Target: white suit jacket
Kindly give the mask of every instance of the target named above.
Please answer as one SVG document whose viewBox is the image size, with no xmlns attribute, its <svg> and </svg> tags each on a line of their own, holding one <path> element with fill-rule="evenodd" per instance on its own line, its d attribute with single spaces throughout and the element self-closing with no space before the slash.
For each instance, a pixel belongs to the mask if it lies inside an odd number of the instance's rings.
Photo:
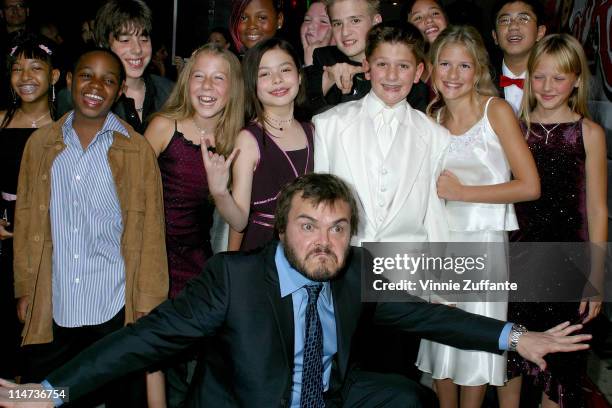
<svg viewBox="0 0 612 408">
<path fill-rule="evenodd" d="M 448 241 L 448 230 L 443 201 L 437 197 L 436 181 L 444 166 L 444 161 L 450 140 L 449 132 L 421 112 L 413 109 L 406 102 L 403 122 L 399 124 L 393 143 L 387 156 L 383 158 L 377 143 L 374 122 L 366 107 L 367 100 L 373 96 L 369 94 L 362 99 L 341 104 L 313 118 L 315 129 L 315 159 L 314 167 L 316 172 L 330 173 L 339 176 L 352 187 L 360 207 L 360 223 L 358 233 L 353 240 L 353 244 L 358 245 L 365 241 L 382 242 L 433 242 Z M 400 178 L 391 203 L 382 215 L 375 197 L 378 177 L 371 177 L 379 171 L 381 177 L 389 172 L 398 172 L 393 176 Z"/>
</svg>

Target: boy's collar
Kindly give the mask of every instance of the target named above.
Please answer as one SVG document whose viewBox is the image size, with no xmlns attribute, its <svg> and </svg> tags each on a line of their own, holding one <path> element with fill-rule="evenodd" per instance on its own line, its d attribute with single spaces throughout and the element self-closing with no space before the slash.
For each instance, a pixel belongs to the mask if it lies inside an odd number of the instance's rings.
<svg viewBox="0 0 612 408">
<path fill-rule="evenodd" d="M 502 74 L 510 78 L 517 79 L 525 79 L 526 75 L 526 71 L 525 71 L 518 75 L 514 74 L 509 68 L 505 62 L 505 60 L 502 60 Z"/>
<path fill-rule="evenodd" d="M 119 133 L 125 137 L 130 138 L 129 132 L 114 113 L 109 112 L 101 128 L 96 133 L 109 132 L 115 132 Z M 62 134 L 69 130 L 73 127 L 74 113 L 74 109 L 68 113 L 62 126 Z"/>
<path fill-rule="evenodd" d="M 400 123 L 403 121 L 404 114 L 406 110 L 405 107 L 407 105 L 407 101 L 403 99 L 391 107 L 387 105 L 377 96 L 373 90 L 370 90 L 365 99 L 366 108 L 370 117 L 373 118 L 381 112 L 384 108 L 391 109 L 395 112 L 396 117 Z"/>
</svg>

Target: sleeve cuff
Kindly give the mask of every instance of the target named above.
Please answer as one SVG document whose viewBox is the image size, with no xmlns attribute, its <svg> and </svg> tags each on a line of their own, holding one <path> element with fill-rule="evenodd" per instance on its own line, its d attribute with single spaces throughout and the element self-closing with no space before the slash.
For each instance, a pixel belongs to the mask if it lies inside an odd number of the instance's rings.
<svg viewBox="0 0 612 408">
<path fill-rule="evenodd" d="M 46 390 L 50 391 L 54 391 L 55 389 L 46 379 L 41 382 L 41 386 Z M 58 397 L 54 397 L 53 399 L 54 407 L 58 407 L 64 404 L 62 399 Z"/>
<path fill-rule="evenodd" d="M 510 348 L 508 343 L 509 339 L 509 335 L 513 325 L 513 323 L 509 322 L 507 322 L 502 330 L 500 334 L 499 341 L 499 349 L 502 350 L 506 351 Z"/>
</svg>

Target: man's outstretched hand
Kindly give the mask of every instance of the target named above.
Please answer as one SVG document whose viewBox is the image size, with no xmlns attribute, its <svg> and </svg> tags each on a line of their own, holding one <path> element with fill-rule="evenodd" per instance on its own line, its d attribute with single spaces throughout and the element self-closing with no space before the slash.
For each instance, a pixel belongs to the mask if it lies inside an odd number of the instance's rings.
<svg viewBox="0 0 612 408">
<path fill-rule="evenodd" d="M 538 365 L 542 370 L 546 368 L 546 362 L 543 357 L 549 353 L 564 352 L 570 352 L 588 349 L 590 345 L 582 343 L 589 340 L 593 337 L 589 334 L 571 335 L 570 334 L 583 328 L 582 324 L 572 325 L 568 322 L 564 322 L 544 332 L 528 332 L 522 335 L 519 340 L 517 346 L 517 352 L 524 358 Z"/>
</svg>

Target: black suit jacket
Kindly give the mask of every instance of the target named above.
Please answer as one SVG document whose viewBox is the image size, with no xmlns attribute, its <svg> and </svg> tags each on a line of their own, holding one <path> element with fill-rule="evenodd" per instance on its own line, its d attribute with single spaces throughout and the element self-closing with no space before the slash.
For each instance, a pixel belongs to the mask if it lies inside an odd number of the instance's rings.
<svg viewBox="0 0 612 408">
<path fill-rule="evenodd" d="M 201 275 L 193 280 L 177 298 L 167 301 L 139 321 L 103 339 L 48 377 L 52 386 L 70 386 L 70 397 L 74 399 L 124 374 L 142 369 L 171 358 L 182 350 L 207 337 L 206 350 L 196 372 L 188 398 L 188 406 L 201 407 L 285 407 L 290 403 L 294 354 L 294 330 L 292 296 L 281 298 L 278 276 L 274 260 L 276 246 L 274 242 L 264 248 L 251 253 L 225 253 L 212 258 Z M 498 352 L 498 337 L 503 327 L 503 322 L 467 313 L 457 309 L 422 302 L 402 303 L 362 303 L 360 299 L 360 265 L 365 253 L 361 248 L 352 248 L 346 267 L 341 276 L 331 282 L 335 312 L 338 347 L 332 365 L 329 395 L 338 392 L 347 376 L 353 335 L 363 322 L 394 326 L 400 329 L 420 334 L 427 338 L 459 347 Z"/>
<path fill-rule="evenodd" d="M 498 91 L 498 95 L 503 99 L 505 98 L 504 92 L 504 88 L 500 87 L 500 79 L 502 75 L 503 55 L 497 47 L 495 50 L 490 51 L 489 56 L 490 54 L 491 63 L 489 68 L 491 77 L 494 84 Z"/>
<path fill-rule="evenodd" d="M 323 93 L 322 88 L 323 66 L 332 66 L 338 63 L 347 63 L 353 65 L 358 66 L 361 65 L 351 60 L 345 55 L 335 46 L 324 47 L 316 48 L 313 53 L 313 64 L 305 68 L 304 71 L 306 86 L 306 99 L 305 108 L 313 115 L 322 112 L 340 103 L 346 102 L 363 98 L 371 89 L 370 81 L 366 79 L 363 73 L 355 75 L 353 79 L 353 86 L 349 94 L 343 94 L 334 84 L 325 96 Z M 429 99 L 429 90 L 426 84 L 420 81 L 416 85 L 415 83 L 406 99 L 411 106 L 416 109 L 425 112 Z"/>
</svg>

